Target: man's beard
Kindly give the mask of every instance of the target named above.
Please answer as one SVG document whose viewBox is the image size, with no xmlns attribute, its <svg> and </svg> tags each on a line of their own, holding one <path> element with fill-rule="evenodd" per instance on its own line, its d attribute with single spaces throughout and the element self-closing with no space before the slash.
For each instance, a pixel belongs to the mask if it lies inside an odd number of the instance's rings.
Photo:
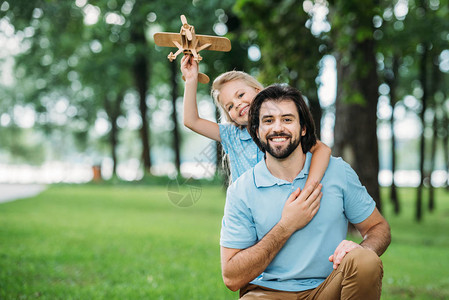
<svg viewBox="0 0 449 300">
<path fill-rule="evenodd" d="M 300 143 L 300 139 L 293 140 L 291 139 L 291 135 L 286 133 L 274 133 L 272 134 L 267 136 L 266 142 L 261 140 L 259 140 L 264 150 L 274 157 L 278 159 L 283 159 L 287 157 L 298 147 Z M 271 137 L 285 137 L 290 138 L 290 143 L 284 148 L 280 147 L 272 146 L 268 142 Z"/>
</svg>

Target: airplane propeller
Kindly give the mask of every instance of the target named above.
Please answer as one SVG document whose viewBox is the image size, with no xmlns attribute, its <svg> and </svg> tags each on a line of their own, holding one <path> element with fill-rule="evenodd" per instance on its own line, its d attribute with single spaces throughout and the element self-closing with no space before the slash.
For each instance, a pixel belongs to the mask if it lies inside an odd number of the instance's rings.
<svg viewBox="0 0 449 300">
<path fill-rule="evenodd" d="M 191 41 L 193 38 L 191 31 L 188 29 L 190 29 L 190 25 L 187 23 L 187 19 L 186 19 L 185 15 L 181 15 L 181 19 L 184 29 L 186 29 L 185 32 L 188 40 Z"/>
<path fill-rule="evenodd" d="M 181 21 L 183 25 L 187 24 L 187 20 L 185 16 L 186 15 L 182 15 L 180 16 L 181 20 Z"/>
</svg>

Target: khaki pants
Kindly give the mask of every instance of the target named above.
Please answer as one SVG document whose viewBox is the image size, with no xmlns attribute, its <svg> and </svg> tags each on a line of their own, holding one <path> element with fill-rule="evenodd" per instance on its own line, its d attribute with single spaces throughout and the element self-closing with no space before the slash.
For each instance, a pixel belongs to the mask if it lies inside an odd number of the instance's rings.
<svg viewBox="0 0 449 300">
<path fill-rule="evenodd" d="M 253 299 L 286 299 L 304 300 L 321 299 L 325 300 L 344 299 L 360 299 L 365 300 L 376 299 L 380 299 L 383 273 L 383 267 L 382 262 L 378 256 L 372 251 L 363 248 L 359 248 L 351 251 L 345 256 L 338 268 L 331 273 L 321 285 L 314 289 L 300 292 L 291 292 L 279 291 L 251 284 L 240 290 L 240 299 L 248 300 Z"/>
</svg>

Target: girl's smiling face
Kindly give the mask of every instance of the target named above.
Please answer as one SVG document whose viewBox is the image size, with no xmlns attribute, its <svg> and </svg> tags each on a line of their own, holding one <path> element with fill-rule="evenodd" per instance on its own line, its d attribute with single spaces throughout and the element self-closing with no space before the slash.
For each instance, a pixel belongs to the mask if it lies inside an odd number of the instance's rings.
<svg viewBox="0 0 449 300">
<path fill-rule="evenodd" d="M 233 121 L 239 125 L 247 126 L 248 122 L 248 114 L 250 105 L 257 94 L 260 90 L 250 86 L 242 80 L 234 80 L 224 84 L 220 92 L 219 100 L 222 106 L 229 115 Z"/>
</svg>

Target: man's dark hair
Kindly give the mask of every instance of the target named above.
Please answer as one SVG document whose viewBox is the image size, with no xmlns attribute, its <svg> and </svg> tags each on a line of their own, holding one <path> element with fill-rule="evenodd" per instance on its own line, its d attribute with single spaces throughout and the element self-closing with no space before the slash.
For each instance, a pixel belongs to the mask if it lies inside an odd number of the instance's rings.
<svg viewBox="0 0 449 300">
<path fill-rule="evenodd" d="M 309 109 L 300 92 L 296 89 L 287 85 L 275 84 L 264 89 L 257 94 L 250 107 L 248 119 L 248 130 L 252 138 L 259 148 L 264 152 L 265 151 L 257 136 L 257 129 L 259 128 L 260 108 L 265 101 L 270 101 L 279 102 L 289 100 L 293 101 L 296 105 L 299 116 L 301 131 L 305 128 L 307 133 L 300 139 L 303 153 L 307 153 L 316 143 L 315 125 L 313 118 Z"/>
</svg>

